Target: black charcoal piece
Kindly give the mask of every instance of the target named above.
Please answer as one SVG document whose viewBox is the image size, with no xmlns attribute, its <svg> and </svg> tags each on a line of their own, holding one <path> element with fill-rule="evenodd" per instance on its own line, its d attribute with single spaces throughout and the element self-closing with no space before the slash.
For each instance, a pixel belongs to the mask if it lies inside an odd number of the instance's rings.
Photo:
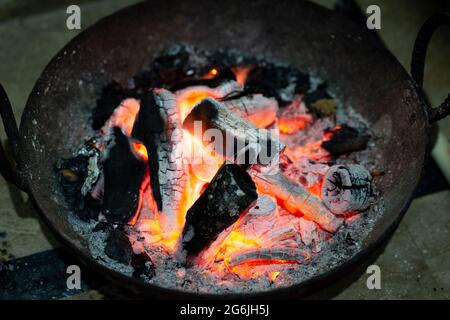
<svg viewBox="0 0 450 320">
<path fill-rule="evenodd" d="M 215 240 L 218 234 L 234 223 L 244 213 L 254 204 L 257 198 L 256 186 L 250 176 L 240 166 L 225 161 L 203 193 L 187 212 L 185 226 L 183 232 L 183 246 L 189 255 L 195 255 L 208 246 L 211 242 Z"/>
<path fill-rule="evenodd" d="M 141 184 L 146 168 L 146 164 L 135 156 L 132 150 L 128 139 L 119 128 L 114 128 L 114 144 L 109 153 L 109 155 L 103 165 L 104 171 L 104 185 L 103 208 L 103 213 L 108 222 L 119 223 L 127 223 L 136 212 L 138 208 Z"/>
<path fill-rule="evenodd" d="M 344 124 L 340 128 L 333 132 L 331 139 L 322 143 L 322 147 L 335 157 L 342 155 L 347 154 L 358 151 L 365 150 L 370 139 L 370 135 L 365 133 L 361 133 L 357 130 L 349 126 Z"/>
<path fill-rule="evenodd" d="M 132 137 L 142 142 L 146 147 L 148 154 L 148 163 L 150 175 L 150 181 L 153 197 L 159 209 L 162 209 L 162 198 L 159 180 L 159 156 L 157 151 L 158 149 L 159 137 L 164 132 L 165 124 L 163 119 L 160 113 L 159 108 L 155 100 L 155 95 L 152 91 L 147 93 L 142 97 L 140 110 L 133 128 Z"/>
<path fill-rule="evenodd" d="M 155 275 L 155 267 L 150 257 L 146 252 L 143 252 L 139 254 L 134 254 L 132 257 L 131 264 L 134 269 L 133 276 L 134 277 L 139 279 L 142 275 L 149 279 L 153 278 Z"/>
<path fill-rule="evenodd" d="M 110 234 L 106 240 L 105 253 L 108 257 L 114 260 L 128 265 L 131 263 L 132 253 L 132 246 L 130 241 L 127 236 L 122 230 L 118 229 L 114 229 Z"/>
<path fill-rule="evenodd" d="M 101 97 L 97 101 L 96 106 L 92 114 L 92 126 L 94 130 L 99 130 L 111 116 L 116 108 L 118 107 L 123 100 L 127 98 L 130 98 L 134 95 L 129 90 L 125 89 L 118 83 L 113 81 L 105 87 L 103 89 Z"/>
</svg>

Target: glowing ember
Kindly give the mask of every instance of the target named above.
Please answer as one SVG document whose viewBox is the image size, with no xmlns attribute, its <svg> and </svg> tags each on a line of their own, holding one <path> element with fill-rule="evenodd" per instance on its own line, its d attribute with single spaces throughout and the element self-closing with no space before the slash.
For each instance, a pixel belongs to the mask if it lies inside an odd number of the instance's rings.
<svg viewBox="0 0 450 320">
<path fill-rule="evenodd" d="M 147 161 L 148 159 L 148 153 L 146 148 L 145 145 L 139 142 L 132 142 L 132 146 L 133 150 L 137 156 L 143 160 Z"/>
<path fill-rule="evenodd" d="M 275 282 L 275 281 L 279 275 L 280 273 L 279 271 L 275 271 L 271 273 L 269 278 L 271 278 L 269 279 L 273 282 Z"/>
<path fill-rule="evenodd" d="M 92 147 L 105 154 L 112 143 L 111 134 L 115 128 L 120 128 L 125 137 L 125 148 L 128 140 L 132 154 L 130 159 L 147 164 L 145 175 L 135 185 L 134 191 L 140 183 L 138 208 L 131 218 L 127 216 L 123 223 L 129 225 L 128 233 L 135 251 L 144 252 L 162 259 L 163 263 L 174 264 L 173 273 L 178 280 L 188 279 L 192 271 L 214 279 L 215 283 L 226 286 L 238 279 L 242 280 L 264 278 L 265 283 L 275 286 L 286 280 L 288 265 L 305 265 L 310 262 L 312 254 L 321 251 L 320 243 L 330 239 L 342 224 L 356 221 L 359 217 L 358 212 L 344 213 L 338 216 L 323 204 L 322 189 L 324 177 L 334 158 L 322 147 L 323 141 L 329 141 L 340 128 L 332 118 L 319 118 L 309 110 L 304 101 L 305 93 L 293 93 L 288 100 L 281 100 L 262 89 L 253 91 L 250 95 L 244 88 L 253 66 L 242 65 L 221 69 L 213 67 L 200 77 L 197 85 L 183 88 L 173 93 L 165 89 L 150 89 L 154 99 L 147 104 L 144 95 L 141 101 L 133 98 L 124 99 L 105 123 Z M 228 157 L 204 144 L 207 139 L 196 138 L 183 126 L 203 104 L 198 104 L 208 98 L 227 112 L 227 117 L 214 119 L 225 123 L 235 117 L 240 121 L 232 128 L 248 140 L 249 131 L 242 133 L 241 128 L 253 128 L 278 129 L 275 141 L 287 147 L 278 149 L 275 153 L 281 159 L 275 174 L 270 166 L 259 163 L 238 167 L 250 181 L 255 197 L 243 208 L 238 206 L 238 214 L 231 215 L 231 206 L 236 205 L 229 199 L 214 207 L 224 216 L 232 216 L 236 219 L 214 231 L 214 236 L 194 254 L 190 254 L 185 242 L 184 225 L 190 226 L 191 209 L 186 224 L 186 214 L 198 199 L 197 206 L 204 199 L 219 199 L 209 194 L 218 181 L 212 177 L 223 174 L 219 169 Z M 137 136 L 136 132 L 145 110 L 151 110 L 151 116 L 157 112 L 163 122 L 162 128 L 150 132 L 156 137 L 153 144 L 146 141 L 147 137 Z M 98 178 L 98 184 L 89 192 L 96 200 L 102 197 L 102 180 Z M 221 79 L 221 72 L 227 72 L 231 69 L 237 81 Z M 62 172 L 70 179 L 76 179 L 76 175 L 66 169 Z M 213 214 L 211 220 L 204 222 L 218 225 L 220 221 Z M 219 189 L 220 195 L 239 184 L 221 183 L 233 186 L 228 189 Z M 153 161 L 157 162 L 157 172 L 150 171 Z M 204 215 L 200 213 L 198 221 L 203 224 Z M 262 79 L 262 87 L 271 80 Z M 139 109 L 149 105 L 154 108 Z M 205 200 L 208 205 L 215 202 Z"/>
<path fill-rule="evenodd" d="M 236 77 L 236 81 L 241 84 L 245 84 L 246 81 L 251 70 L 251 67 L 249 66 L 241 66 L 232 68 L 232 69 Z"/>
</svg>

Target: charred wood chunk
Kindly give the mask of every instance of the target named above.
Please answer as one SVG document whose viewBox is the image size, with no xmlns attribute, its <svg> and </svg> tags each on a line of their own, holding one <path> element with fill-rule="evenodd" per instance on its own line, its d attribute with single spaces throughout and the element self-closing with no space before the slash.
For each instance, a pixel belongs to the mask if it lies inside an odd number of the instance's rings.
<svg viewBox="0 0 450 320">
<path fill-rule="evenodd" d="M 150 183 L 153 197 L 159 209 L 162 209 L 162 199 L 159 180 L 159 162 L 160 162 L 158 150 L 160 141 L 160 137 L 164 132 L 164 121 L 159 111 L 159 108 L 156 102 L 156 97 L 153 91 L 143 95 L 141 102 L 141 107 L 136 120 L 135 124 L 133 128 L 132 137 L 144 143 L 148 153 L 148 161 L 150 176 Z"/>
<path fill-rule="evenodd" d="M 345 166 L 341 165 L 337 165 L 331 167 L 325 175 L 322 187 L 322 199 L 324 203 L 329 209 L 332 212 L 336 214 L 343 214 L 355 211 L 364 211 L 369 205 L 369 201 L 372 194 L 372 176 L 362 165 L 349 165 Z"/>
<path fill-rule="evenodd" d="M 231 254 L 227 262 L 230 267 L 234 267 L 243 264 L 261 263 L 263 262 L 267 264 L 278 263 L 281 261 L 284 263 L 307 264 L 311 259 L 311 253 L 307 251 L 299 249 L 293 248 L 267 248 L 263 249 L 256 249 L 248 250 L 244 252 L 238 252 Z"/>
<path fill-rule="evenodd" d="M 150 257 L 146 252 L 143 252 L 138 254 L 133 254 L 132 258 L 131 259 L 131 266 L 134 268 L 133 277 L 138 278 L 142 277 L 143 276 L 148 279 L 154 278 L 155 274 L 155 267 L 153 262 Z"/>
<path fill-rule="evenodd" d="M 266 130 L 258 128 L 230 111 L 220 103 L 211 98 L 206 98 L 196 105 L 184 121 L 183 126 L 188 131 L 205 145 L 210 145 L 210 141 L 204 141 L 203 137 L 206 131 L 212 129 L 210 132 L 214 135 L 214 140 L 213 145 L 216 152 L 231 161 L 241 164 L 254 164 L 269 165 L 278 155 L 284 148 L 284 144 Z M 220 136 L 214 134 L 219 132 Z"/>
<path fill-rule="evenodd" d="M 108 257 L 114 260 L 122 263 L 128 265 L 131 263 L 132 255 L 132 246 L 130 241 L 124 231 L 119 229 L 114 229 L 110 234 L 106 240 L 105 253 Z"/>
<path fill-rule="evenodd" d="M 103 214 L 109 222 L 118 223 L 127 223 L 136 212 L 139 204 L 140 186 L 143 179 L 146 168 L 146 164 L 137 158 L 131 149 L 128 138 L 124 135 L 120 129 L 114 128 L 114 145 L 109 152 L 109 156 L 104 163 L 104 186 L 103 209 Z"/>
<path fill-rule="evenodd" d="M 184 133 L 181 126 L 181 118 L 175 95 L 164 89 L 153 89 L 149 96 L 148 101 L 142 108 L 137 124 L 136 135 L 141 137 L 149 153 L 148 157 L 150 173 L 150 180 L 154 199 L 158 207 L 157 216 L 163 238 L 174 240 L 182 230 L 182 220 L 179 215 L 183 213 L 183 198 L 188 191 L 189 181 L 189 168 L 187 162 L 183 161 L 186 149 L 183 143 L 183 137 Z"/>
<path fill-rule="evenodd" d="M 225 162 L 200 197 L 187 212 L 185 226 L 183 232 L 183 246 L 189 255 L 194 255 L 198 253 L 216 239 L 220 232 L 224 230 L 231 225 L 254 204 L 257 198 L 256 186 L 249 175 L 241 168 L 237 165 Z"/>
<path fill-rule="evenodd" d="M 278 102 L 273 98 L 267 98 L 260 94 L 254 94 L 252 95 L 247 95 L 233 99 L 226 99 L 222 100 L 223 105 L 229 109 L 232 112 L 243 118 L 259 128 L 265 128 L 275 122 L 278 110 Z"/>
<path fill-rule="evenodd" d="M 344 124 L 338 129 L 332 132 L 332 136 L 330 140 L 322 142 L 322 147 L 335 157 L 342 155 L 347 154 L 358 151 L 364 150 L 367 148 L 368 142 L 370 139 L 370 135 L 363 133 L 361 133 L 357 130 L 351 127 Z"/>
<path fill-rule="evenodd" d="M 266 174 L 259 172 L 255 166 L 248 170 L 258 188 L 259 191 L 272 196 L 284 202 L 284 205 L 292 210 L 298 210 L 307 218 L 317 223 L 325 230 L 334 234 L 343 223 L 342 218 L 337 217 L 331 212 L 329 210 L 319 198 L 300 185 L 293 182 L 281 174 Z"/>
</svg>

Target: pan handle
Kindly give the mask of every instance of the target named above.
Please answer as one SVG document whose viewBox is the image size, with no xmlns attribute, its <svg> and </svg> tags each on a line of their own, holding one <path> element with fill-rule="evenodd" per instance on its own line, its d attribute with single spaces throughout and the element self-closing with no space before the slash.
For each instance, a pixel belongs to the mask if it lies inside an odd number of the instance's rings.
<svg viewBox="0 0 450 320">
<path fill-rule="evenodd" d="M 424 23 L 416 39 L 412 56 L 411 69 L 411 76 L 416 83 L 422 95 L 423 95 L 423 84 L 424 76 L 425 60 L 429 43 L 435 31 L 441 26 L 445 25 L 450 26 L 450 13 L 440 13 L 432 16 Z M 433 123 L 444 118 L 450 114 L 450 93 L 446 100 L 442 104 L 435 108 L 434 108 L 425 102 L 425 108 L 428 115 L 429 122 Z"/>
<path fill-rule="evenodd" d="M 19 133 L 18 129 L 9 99 L 2 85 L 0 83 L 0 115 L 2 119 L 5 131 L 9 141 L 14 158 L 16 159 L 19 151 Z M 0 174 L 9 182 L 15 185 L 23 191 L 27 191 L 25 180 L 22 173 L 10 162 L 0 141 Z"/>
</svg>

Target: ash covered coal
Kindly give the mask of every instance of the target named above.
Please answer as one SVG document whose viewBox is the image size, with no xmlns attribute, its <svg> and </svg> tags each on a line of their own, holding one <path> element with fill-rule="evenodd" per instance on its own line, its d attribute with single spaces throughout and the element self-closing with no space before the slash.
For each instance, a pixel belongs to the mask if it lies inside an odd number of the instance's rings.
<svg viewBox="0 0 450 320">
<path fill-rule="evenodd" d="M 217 294 L 266 291 L 274 288 L 290 286 L 324 273 L 348 260 L 358 253 L 365 238 L 383 213 L 383 199 L 376 191 L 371 173 L 377 171 L 377 133 L 371 131 L 369 125 L 337 96 L 325 81 L 318 80 L 302 70 L 260 57 L 250 57 L 233 50 L 213 50 L 201 51 L 188 46 L 174 46 L 156 56 L 139 74 L 132 76 L 125 86 L 115 83 L 107 85 L 92 112 L 92 125 L 97 134 L 81 145 L 72 158 L 61 160 L 55 167 L 68 203 L 75 213 L 69 218 L 75 230 L 88 241 L 92 256 L 109 268 L 158 286 L 186 291 Z M 204 141 L 198 141 L 183 125 L 184 119 L 195 119 L 195 108 L 209 103 L 230 116 L 216 118 L 213 127 L 226 128 L 232 123 L 233 136 L 249 138 L 244 129 L 279 130 L 280 134 L 270 139 L 284 146 L 276 149 L 278 168 L 260 162 L 231 165 L 243 172 L 248 182 L 231 189 L 229 184 L 218 184 L 215 177 L 221 166 L 229 158 L 219 152 L 212 152 Z M 193 162 L 191 156 L 196 152 L 201 155 L 201 162 Z M 192 256 L 189 264 L 185 264 L 183 249 Z M 244 144 L 244 149 L 235 151 L 234 155 L 250 149 Z M 354 170 L 356 164 L 365 170 Z"/>
</svg>

